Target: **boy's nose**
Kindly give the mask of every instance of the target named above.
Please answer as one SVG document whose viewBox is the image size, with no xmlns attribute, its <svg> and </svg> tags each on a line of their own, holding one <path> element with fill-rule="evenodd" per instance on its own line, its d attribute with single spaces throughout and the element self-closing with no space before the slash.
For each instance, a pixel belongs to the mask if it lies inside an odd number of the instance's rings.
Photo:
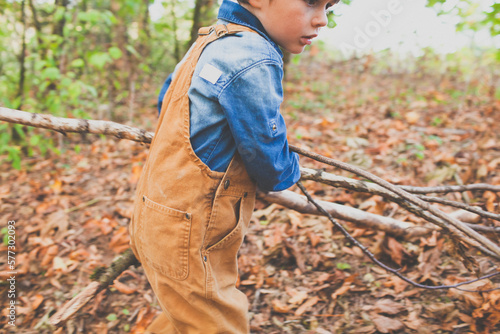
<svg viewBox="0 0 500 334">
<path fill-rule="evenodd" d="M 327 12 L 323 10 L 320 10 L 314 17 L 312 23 L 314 27 L 319 28 L 326 26 L 328 23 Z"/>
</svg>

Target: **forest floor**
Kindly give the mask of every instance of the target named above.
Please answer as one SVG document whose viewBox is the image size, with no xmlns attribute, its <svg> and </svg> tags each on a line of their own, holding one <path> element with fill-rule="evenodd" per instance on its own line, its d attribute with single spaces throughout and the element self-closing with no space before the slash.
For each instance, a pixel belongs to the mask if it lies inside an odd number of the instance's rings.
<svg viewBox="0 0 500 334">
<path fill-rule="evenodd" d="M 23 158 L 21 171 L 4 162 L 0 168 L 0 218 L 2 228 L 13 219 L 16 223 L 16 275 L 17 327 L 7 326 L 8 286 L 7 246 L 0 246 L 0 308 L 0 333 L 141 333 L 159 311 L 159 307 L 141 267 L 131 267 L 108 289 L 103 291 L 62 328 L 55 330 L 49 326 L 48 317 L 89 284 L 89 276 L 97 267 L 109 265 L 116 256 L 128 248 L 128 225 L 133 207 L 133 194 L 147 154 L 147 146 L 124 140 L 87 135 L 70 134 L 62 140 L 61 153 Z M 500 186 L 500 100 L 488 84 L 490 71 L 483 67 L 468 77 L 457 69 L 428 65 L 429 59 L 415 62 L 413 70 L 405 70 L 402 64 L 387 64 L 370 56 L 348 62 L 331 62 L 311 53 L 290 67 L 285 86 L 286 101 L 283 105 L 291 143 L 330 157 L 359 166 L 395 184 L 422 186 L 482 182 Z M 258 201 L 239 259 L 239 288 L 249 297 L 251 333 L 500 333 L 500 291 L 478 293 L 456 290 L 426 290 L 413 287 L 376 266 L 356 247 L 345 240 L 326 218 L 301 214 L 274 204 Z M 385 263 L 402 268 L 402 273 L 418 282 L 432 285 L 451 284 L 474 278 L 451 250 L 445 234 L 434 233 L 422 238 L 406 240 L 343 222 L 344 226 Z M 377 196 L 352 192 L 308 181 L 304 184 L 316 198 L 419 224 L 422 220 Z M 132 125 L 152 131 L 156 120 L 155 98 L 150 94 L 141 101 Z M 498 213 L 499 194 L 488 192 L 469 192 L 464 195 L 479 206 Z M 301 158 L 301 165 L 352 177 L 347 173 Z M 499 263 L 472 253 L 478 261 L 477 267 L 484 273 Z M 469 289 L 487 289 L 500 286 L 497 278 L 472 284 Z M 59 134 L 37 128 L 34 132 L 59 139 Z M 479 224 L 500 227 L 500 222 L 482 218 Z M 448 194 L 447 198 L 461 201 L 462 194 Z M 498 236 L 489 236 L 498 243 Z"/>
</svg>

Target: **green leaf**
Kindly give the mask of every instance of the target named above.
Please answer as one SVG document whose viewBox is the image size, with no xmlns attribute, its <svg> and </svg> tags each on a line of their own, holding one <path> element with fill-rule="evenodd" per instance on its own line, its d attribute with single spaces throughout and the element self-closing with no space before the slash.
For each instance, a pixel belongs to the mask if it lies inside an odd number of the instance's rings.
<svg viewBox="0 0 500 334">
<path fill-rule="evenodd" d="M 117 47 L 112 47 L 108 49 L 108 52 L 111 57 L 112 58 L 116 60 L 122 57 L 122 51 Z"/>
<path fill-rule="evenodd" d="M 130 314 L 130 311 L 127 309 L 123 309 L 122 312 L 123 314 L 128 315 Z"/>
<path fill-rule="evenodd" d="M 5 227 L 1 229 L 0 233 L 4 235 L 3 238 L 3 243 L 6 247 L 8 244 L 8 239 L 9 241 L 8 234 L 8 229 L 9 228 Z"/>
<path fill-rule="evenodd" d="M 140 56 L 133 46 L 129 45 L 126 46 L 126 51 L 127 49 L 130 53 L 139 58 Z"/>
<path fill-rule="evenodd" d="M 111 58 L 109 54 L 108 53 L 100 52 L 96 52 L 98 53 L 94 53 L 89 59 L 89 63 L 100 69 L 102 69 L 107 63 L 111 62 Z"/>
<path fill-rule="evenodd" d="M 60 77 L 60 73 L 58 68 L 56 67 L 49 67 L 44 69 L 43 69 L 41 73 L 41 77 L 44 79 L 56 80 L 57 79 Z"/>
<path fill-rule="evenodd" d="M 339 270 L 346 270 L 351 269 L 351 265 L 347 263 L 337 263 L 337 265 L 336 265 Z"/>
<path fill-rule="evenodd" d="M 79 68 L 80 67 L 84 67 L 85 64 L 83 60 L 79 58 L 74 60 L 70 63 L 70 67 L 75 67 Z"/>
<path fill-rule="evenodd" d="M 35 146 L 37 146 L 39 144 L 40 140 L 40 136 L 38 135 L 34 135 L 30 137 L 30 145 Z"/>
<path fill-rule="evenodd" d="M 84 85 L 84 86 L 89 92 L 93 97 L 97 97 L 98 96 L 97 91 L 93 86 L 89 85 Z"/>
<path fill-rule="evenodd" d="M 112 321 L 118 320 L 117 319 L 117 315 L 113 313 L 109 314 L 106 318 L 107 320 L 111 322 Z"/>
</svg>

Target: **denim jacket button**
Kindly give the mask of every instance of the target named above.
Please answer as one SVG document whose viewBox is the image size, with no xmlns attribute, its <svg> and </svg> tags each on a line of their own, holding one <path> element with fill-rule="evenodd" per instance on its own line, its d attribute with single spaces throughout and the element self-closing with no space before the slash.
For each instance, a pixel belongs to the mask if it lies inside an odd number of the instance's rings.
<svg viewBox="0 0 500 334">
<path fill-rule="evenodd" d="M 229 188 L 230 184 L 230 180 L 226 180 L 224 183 L 224 190 L 227 190 Z"/>
</svg>

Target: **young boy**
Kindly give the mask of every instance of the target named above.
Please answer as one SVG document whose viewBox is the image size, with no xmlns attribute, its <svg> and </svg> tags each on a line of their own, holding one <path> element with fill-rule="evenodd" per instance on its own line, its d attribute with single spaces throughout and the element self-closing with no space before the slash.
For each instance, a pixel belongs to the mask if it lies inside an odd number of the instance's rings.
<svg viewBox="0 0 500 334">
<path fill-rule="evenodd" d="M 236 288 L 237 275 L 237 252 L 243 240 L 254 206 L 256 186 L 263 190 L 281 191 L 291 186 L 300 178 L 298 155 L 289 151 L 284 120 L 279 111 L 283 98 L 282 83 L 283 71 L 282 54 L 279 47 L 296 54 L 301 52 L 327 23 L 327 9 L 338 1 L 324 0 L 240 0 L 236 2 L 224 0 L 219 11 L 217 26 L 200 29 L 200 37 L 166 82 L 160 95 L 160 119 L 141 178 L 137 187 L 135 209 L 130 228 L 132 249 L 142 265 L 163 312 L 147 329 L 147 333 L 248 333 L 247 297 Z"/>
</svg>

